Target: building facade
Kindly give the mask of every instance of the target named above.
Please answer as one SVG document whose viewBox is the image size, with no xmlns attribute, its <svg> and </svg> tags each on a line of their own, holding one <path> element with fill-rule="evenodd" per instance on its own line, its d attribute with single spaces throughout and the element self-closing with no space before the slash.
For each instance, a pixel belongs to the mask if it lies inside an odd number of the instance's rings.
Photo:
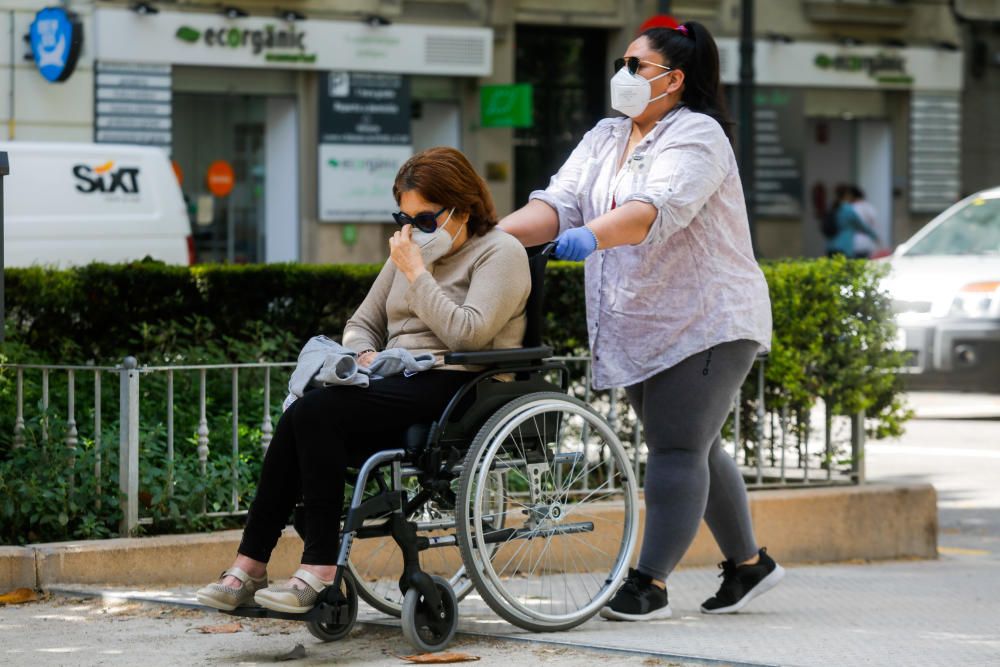
<svg viewBox="0 0 1000 667">
<path fill-rule="evenodd" d="M 962 97 L 963 112 L 962 135 L 962 173 L 963 193 L 968 194 L 984 189 L 1000 185 L 1000 125 L 998 121 L 1000 105 L 1000 0 L 955 0 L 955 13 L 959 21 L 966 55 L 965 78 Z"/>
<path fill-rule="evenodd" d="M 276 10 L 274 2 L 243 0 L 228 9 L 201 0 L 164 3 L 69 2 L 85 31 L 77 70 L 62 84 L 42 79 L 22 38 L 44 3 L 31 0 L 0 0 L 0 31 L 10 37 L 9 48 L 0 48 L 0 138 L 23 140 L 120 141 L 158 145 L 170 153 L 185 193 L 201 260 L 340 262 L 384 260 L 392 231 L 390 183 L 399 164 L 411 153 L 433 145 L 452 145 L 464 151 L 488 181 L 501 215 L 524 203 L 529 192 L 544 185 L 586 130 L 610 111 L 607 91 L 612 59 L 622 54 L 639 26 L 665 4 L 652 0 L 291 0 Z M 964 190 L 962 154 L 965 60 L 962 28 L 947 0 L 914 2 L 806 0 L 755 1 L 755 118 L 756 236 L 762 257 L 818 255 L 824 251 L 817 216 L 840 181 L 859 184 L 879 211 L 884 241 L 897 244 Z M 674 17 L 703 21 L 718 38 L 724 85 L 733 94 L 739 79 L 740 0 L 667 2 Z M 733 118 L 742 117 L 731 93 Z"/>
</svg>

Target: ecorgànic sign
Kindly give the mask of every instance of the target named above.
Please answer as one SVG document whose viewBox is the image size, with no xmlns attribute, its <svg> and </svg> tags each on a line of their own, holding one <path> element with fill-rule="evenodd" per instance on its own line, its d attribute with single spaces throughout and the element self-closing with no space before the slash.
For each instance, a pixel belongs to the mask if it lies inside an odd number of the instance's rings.
<svg viewBox="0 0 1000 667">
<path fill-rule="evenodd" d="M 50 82 L 55 83 L 66 81 L 74 71 L 83 42 L 83 30 L 82 25 L 76 13 L 55 6 L 39 10 L 30 28 L 30 40 L 33 57 L 37 67 L 44 78 Z"/>
<path fill-rule="evenodd" d="M 889 84 L 913 84 L 913 78 L 906 70 L 906 59 L 903 55 L 883 52 L 879 52 L 873 55 L 839 54 L 818 53 L 814 59 L 815 66 L 820 69 L 863 74 L 880 83 Z"/>
<path fill-rule="evenodd" d="M 381 223 L 392 222 L 391 213 L 397 209 L 392 194 L 393 184 L 399 169 L 412 154 L 412 147 L 407 145 L 320 144 L 319 149 L 319 220 L 327 222 L 372 222 Z"/>
<path fill-rule="evenodd" d="M 292 62 L 315 63 L 317 54 L 306 52 L 306 32 L 298 30 L 293 26 L 284 27 L 269 24 L 260 29 L 249 29 L 236 26 L 223 26 L 209 27 L 202 30 L 188 25 L 183 25 L 176 30 L 175 37 L 182 42 L 190 44 L 203 43 L 209 47 L 227 49 L 248 49 L 252 55 L 261 57 L 268 62 Z"/>
<path fill-rule="evenodd" d="M 755 80 L 759 85 L 819 88 L 903 89 L 914 91 L 961 91 L 963 81 L 963 55 L 961 51 L 951 51 L 930 47 L 889 48 L 882 46 L 845 46 L 828 42 L 806 42 L 780 43 L 762 39 L 756 41 L 754 47 Z M 723 83 L 734 84 L 739 82 L 739 43 L 738 39 L 722 37 L 717 40 L 720 56 L 720 77 Z"/>
<path fill-rule="evenodd" d="M 258 16 L 230 19 L 214 14 L 171 11 L 161 11 L 153 16 L 142 16 L 125 8 L 97 6 L 94 11 L 96 61 L 225 67 L 270 68 L 458 76 L 486 76 L 492 73 L 493 31 L 488 28 L 395 23 L 391 25 L 373 27 L 359 21 L 334 21 L 314 19 L 301 23 L 286 22 Z"/>
</svg>

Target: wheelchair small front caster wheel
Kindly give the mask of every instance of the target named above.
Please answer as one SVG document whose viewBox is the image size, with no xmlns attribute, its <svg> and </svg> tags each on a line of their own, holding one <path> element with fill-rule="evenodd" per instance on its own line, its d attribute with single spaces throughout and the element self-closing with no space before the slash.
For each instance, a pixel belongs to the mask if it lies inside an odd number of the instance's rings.
<svg viewBox="0 0 1000 667">
<path fill-rule="evenodd" d="M 325 591 L 323 600 L 320 605 L 329 605 L 334 620 L 329 622 L 315 620 L 307 622 L 307 630 L 316 638 L 324 642 L 337 641 L 347 636 L 356 622 L 358 611 L 358 598 L 357 587 L 354 580 L 349 571 L 345 571 L 342 578 L 341 589 L 339 593 L 330 588 Z"/>
<path fill-rule="evenodd" d="M 448 581 L 439 576 L 433 576 L 432 580 L 441 598 L 441 603 L 434 609 L 415 587 L 409 589 L 404 598 L 401 615 L 403 635 L 416 648 L 424 652 L 436 652 L 442 650 L 449 644 L 455 633 L 458 621 L 458 602 L 455 594 Z"/>
</svg>

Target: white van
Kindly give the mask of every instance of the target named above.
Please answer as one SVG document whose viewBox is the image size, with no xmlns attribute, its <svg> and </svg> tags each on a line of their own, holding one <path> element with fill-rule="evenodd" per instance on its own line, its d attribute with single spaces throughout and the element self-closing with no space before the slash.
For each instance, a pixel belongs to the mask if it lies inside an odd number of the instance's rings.
<svg viewBox="0 0 1000 667">
<path fill-rule="evenodd" d="M 5 216 L 4 225 L 4 265 L 15 267 L 38 265 L 63 267 L 96 261 L 112 263 L 143 259 L 147 256 L 170 264 L 189 265 L 195 260 L 190 224 L 179 185 L 166 154 L 159 148 L 111 144 L 15 142 L 0 142 L 0 150 L 8 153 L 11 174 L 4 179 Z"/>
</svg>

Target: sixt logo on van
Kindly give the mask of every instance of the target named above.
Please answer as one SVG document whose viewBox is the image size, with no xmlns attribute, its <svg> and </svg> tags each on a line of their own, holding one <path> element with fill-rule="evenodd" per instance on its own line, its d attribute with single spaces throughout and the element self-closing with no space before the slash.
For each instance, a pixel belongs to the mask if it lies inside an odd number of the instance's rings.
<svg viewBox="0 0 1000 667">
<path fill-rule="evenodd" d="M 82 164 L 73 166 L 73 173 L 77 180 L 76 188 L 79 192 L 87 194 L 96 192 L 103 193 L 139 194 L 139 177 L 140 169 L 136 167 L 120 167 L 116 169 L 114 161 L 109 161 L 96 167 Z"/>
</svg>

